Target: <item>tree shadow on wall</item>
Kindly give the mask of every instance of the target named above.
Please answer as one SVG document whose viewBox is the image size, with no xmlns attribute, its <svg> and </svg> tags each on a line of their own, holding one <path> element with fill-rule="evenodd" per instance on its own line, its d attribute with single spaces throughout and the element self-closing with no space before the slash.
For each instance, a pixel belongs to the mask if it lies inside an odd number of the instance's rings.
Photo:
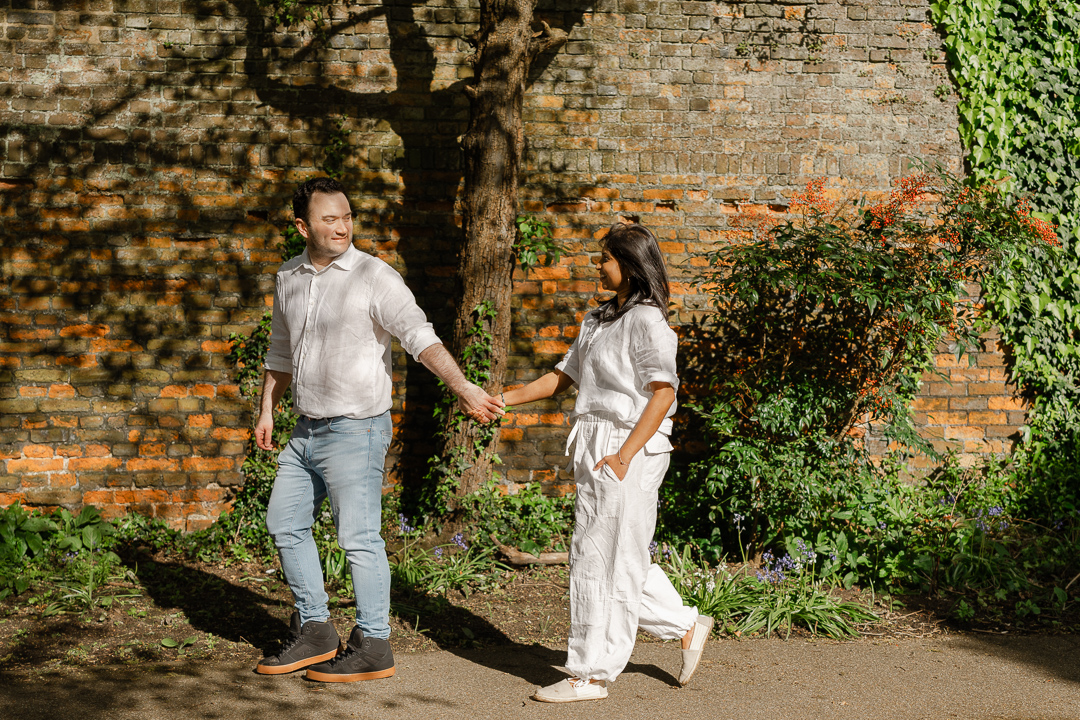
<svg viewBox="0 0 1080 720">
<path fill-rule="evenodd" d="M 265 49 L 273 29 L 250 2 L 241 4 L 249 21 L 244 69 L 261 101 L 292 117 L 307 118 L 315 109 L 388 125 L 401 143 L 398 153 L 368 154 L 368 171 L 351 183 L 354 195 L 377 200 L 359 211 L 360 234 L 375 237 L 375 254 L 395 253 L 408 284 L 442 337 L 449 338 L 454 320 L 453 298 L 458 295 L 455 260 L 463 238 L 454 207 L 463 176 L 459 138 L 467 128 L 470 107 L 463 91 L 467 79 L 444 84 L 437 76 L 436 44 L 444 43 L 449 32 L 421 19 L 426 8 L 414 0 L 384 0 L 381 5 L 351 14 L 331 27 L 328 44 L 333 47 L 351 41 L 366 48 L 370 36 L 350 33 L 379 18 L 386 22 L 388 53 L 397 79 L 394 88 L 362 93 L 337 83 L 318 61 L 324 51 L 316 42 L 308 42 L 289 59 L 291 66 L 316 60 L 316 81 L 300 88 L 275 73 L 274 51 Z M 432 376 L 410 360 L 402 400 L 407 408 L 396 432 L 399 439 L 397 476 L 404 481 L 406 494 L 417 490 L 435 446 L 432 441 L 438 428 L 432 410 L 439 391 Z M 536 16 L 568 31 L 582 22 L 587 3 L 579 10 L 555 12 L 553 2 L 540 2 Z M 539 57 L 530 68 L 530 84 L 546 69 L 554 54 Z M 389 188 L 375 173 L 380 170 L 398 173 L 401 188 Z M 465 39 L 453 38 L 460 47 Z M 390 202 L 381 202 L 390 191 Z"/>
<path fill-rule="evenodd" d="M 392 0 L 350 15 L 330 29 L 328 46 L 378 54 L 386 46 L 393 72 L 373 61 L 369 77 L 342 71 L 342 66 L 302 33 L 276 33 L 255 1 L 188 3 L 197 27 L 216 27 L 217 18 L 232 16 L 243 21 L 234 35 L 221 30 L 219 45 L 185 46 L 161 30 L 160 45 L 132 50 L 140 74 L 134 81 L 115 64 L 100 62 L 103 91 L 84 102 L 88 110 L 77 127 L 0 123 L 10 178 L 0 178 L 0 243 L 21 258 L 42 263 L 35 269 L 5 264 L 4 278 L 26 306 L 46 306 L 62 325 L 85 324 L 81 335 L 47 337 L 26 342 L 24 349 L 72 367 L 72 385 L 106 389 L 105 399 L 133 416 L 163 442 L 203 441 L 202 451 L 211 451 L 210 439 L 190 429 L 171 429 L 134 389 L 142 378 L 180 371 L 184 381 L 219 383 L 229 372 L 218 351 L 203 347 L 221 341 L 207 326 L 254 323 L 271 289 L 272 262 L 256 268 L 217 238 L 257 237 L 270 247 L 293 187 L 265 167 L 316 168 L 318 146 L 295 147 L 273 136 L 284 128 L 307 128 L 330 144 L 340 115 L 374 132 L 390 131 L 400 143 L 396 151 L 354 148 L 367 156 L 355 166 L 371 171 L 347 176 L 357 207 L 362 246 L 378 255 L 394 256 L 421 304 L 444 337 L 450 333 L 455 287 L 453 259 L 462 239 L 453 208 L 462 177 L 458 136 L 465 130 L 469 113 L 461 79 L 439 87 L 438 62 L 452 31 L 421 20 L 427 11 L 419 2 Z M 437 392 L 433 378 L 410 362 L 402 399 L 409 408 L 400 431 L 401 478 L 422 477 L 435 424 L 429 411 Z M 588 4 L 567 12 L 544 0 L 537 15 L 568 30 L 581 23 Z M 222 192 L 262 199 L 253 205 L 206 206 L 205 194 Z M 126 442 L 126 429 L 100 429 L 93 439 L 113 445 Z M 76 442 L 75 429 L 56 426 L 36 439 Z M 43 101 L 73 100 L 70 87 L 57 83 Z M 388 32 L 363 34 L 365 22 L 384 18 Z M 162 96 L 171 99 L 165 111 L 139 107 Z M 531 81 L 545 70 L 553 54 L 534 61 Z M 236 59 L 246 77 L 239 88 L 230 76 Z M 50 423 L 41 412 L 26 415 L 25 423 Z M 60 11 L 65 3 L 49 0 L 39 8 Z M 14 341 L 12 325 L 2 324 L 4 341 Z M 306 77 L 296 83 L 293 72 L 301 66 Z M 223 294 L 234 296 L 230 306 L 218 303 Z M 153 16 L 148 31 L 129 31 L 157 35 Z M 163 253 L 175 255 L 175 263 L 162 263 Z M 72 494 L 52 502 L 78 502 Z"/>
<path fill-rule="evenodd" d="M 262 307 L 268 284 L 249 272 L 248 262 L 217 238 L 238 233 L 254 238 L 269 234 L 265 222 L 243 207 L 201 210 L 197 222 L 191 222 L 201 184 L 191 180 L 180 151 L 182 131 L 166 129 L 161 117 L 147 116 L 122 129 L 109 126 L 114 117 L 155 89 L 124 84 L 115 70 L 100 71 L 113 86 L 106 99 L 87 102 L 85 128 L 0 123 L 9 177 L 0 179 L 0 245 L 4 253 L 3 276 L 17 318 L 0 324 L 0 336 L 27 358 L 21 367 L 41 366 L 41 358 L 50 358 L 45 370 L 23 381 L 16 366 L 14 382 L 67 382 L 74 388 L 73 411 L 108 416 L 124 412 L 127 427 L 79 425 L 64 416 L 65 408 L 20 412 L 19 425 L 5 424 L 5 442 L 100 443 L 111 447 L 116 458 L 137 454 L 128 428 L 139 427 L 140 440 L 158 443 L 192 443 L 200 455 L 216 455 L 218 446 L 206 430 L 178 427 L 173 416 L 162 420 L 145 388 L 174 382 L 219 384 L 224 378 L 219 356 L 205 344 L 221 341 L 208 330 L 211 325 L 248 322 L 252 308 Z M 76 505 L 82 501 L 79 489 L 28 489 L 27 500 L 32 503 Z M 151 164 L 170 187 L 168 200 L 161 200 L 159 183 L 147 180 L 142 171 Z M 208 127 L 205 139 L 210 146 L 227 139 L 224 132 Z M 242 182 L 235 174 L 220 181 L 241 194 Z M 52 96 L 63 100 L 66 88 L 59 85 Z M 151 141 L 157 135 L 170 137 L 173 143 Z M 178 460 L 161 458 L 162 464 L 179 466 Z M 229 167 L 242 173 L 244 165 Z"/>
</svg>

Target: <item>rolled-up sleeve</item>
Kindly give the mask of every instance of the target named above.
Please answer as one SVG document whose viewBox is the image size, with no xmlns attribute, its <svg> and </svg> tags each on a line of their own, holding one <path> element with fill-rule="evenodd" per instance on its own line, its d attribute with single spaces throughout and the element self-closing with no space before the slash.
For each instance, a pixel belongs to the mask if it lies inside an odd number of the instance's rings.
<svg viewBox="0 0 1080 720">
<path fill-rule="evenodd" d="M 281 279 L 278 275 L 275 279 L 275 290 L 272 314 L 270 343 L 264 361 L 264 369 L 292 374 L 294 369 L 291 354 L 291 340 L 283 304 L 283 291 Z"/>
<path fill-rule="evenodd" d="M 441 343 L 426 315 L 416 302 L 415 297 L 402 278 L 393 268 L 386 266 L 373 282 L 373 292 L 371 305 L 373 318 L 378 324 L 397 338 L 404 349 L 419 362 L 419 355 L 430 346 Z"/>
<path fill-rule="evenodd" d="M 638 326 L 632 334 L 631 349 L 632 359 L 638 385 L 642 392 L 651 394 L 651 382 L 667 382 L 677 391 L 679 386 L 676 363 L 677 349 L 677 336 L 659 313 L 635 317 Z"/>
</svg>

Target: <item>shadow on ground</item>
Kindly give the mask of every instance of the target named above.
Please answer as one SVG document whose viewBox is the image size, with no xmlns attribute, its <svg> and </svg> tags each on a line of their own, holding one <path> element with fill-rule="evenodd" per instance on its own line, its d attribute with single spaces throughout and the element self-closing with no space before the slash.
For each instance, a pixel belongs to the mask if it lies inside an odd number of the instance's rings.
<svg viewBox="0 0 1080 720">
<path fill-rule="evenodd" d="M 538 686 L 550 685 L 567 676 L 562 667 L 566 660 L 565 647 L 553 648 L 537 642 L 527 643 L 516 642 L 486 618 L 465 608 L 416 594 L 394 593 L 392 603 L 392 613 L 434 641 L 439 648 L 471 663 L 511 675 Z M 624 672 L 642 674 L 678 688 L 677 679 L 667 672 L 653 665 L 630 662 Z M 463 641 L 463 634 L 470 639 Z"/>
<path fill-rule="evenodd" d="M 288 624 L 268 610 L 278 602 L 212 574 L 179 562 L 161 562 L 140 553 L 123 560 L 136 576 L 155 606 L 163 610 L 180 610 L 192 628 L 230 641 L 252 645 L 264 652 L 273 650 L 288 633 Z"/>
<path fill-rule="evenodd" d="M 304 705 L 303 699 L 275 697 L 274 687 L 240 669 L 221 670 L 210 665 L 171 663 L 136 666 L 103 666 L 81 669 L 70 668 L 46 670 L 32 675 L 0 672 L 0 717 L 28 720 L 51 720 L 112 718 L 137 716 L 149 718 L 187 717 L 295 717 L 294 712 Z"/>
<path fill-rule="evenodd" d="M 1080 637 L 1073 635 L 1046 636 L 1002 635 L 971 633 L 953 637 L 952 642 L 956 648 L 991 656 L 1011 664 L 1020 664 L 1036 669 L 1059 680 L 1072 683 L 1080 683 Z"/>
</svg>

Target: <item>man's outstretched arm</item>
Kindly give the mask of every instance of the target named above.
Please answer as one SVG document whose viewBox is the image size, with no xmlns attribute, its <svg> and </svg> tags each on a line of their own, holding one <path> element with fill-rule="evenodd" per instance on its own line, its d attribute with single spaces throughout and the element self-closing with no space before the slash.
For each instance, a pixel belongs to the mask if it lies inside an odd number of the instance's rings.
<svg viewBox="0 0 1080 720">
<path fill-rule="evenodd" d="M 445 383 L 458 398 L 459 407 L 471 418 L 484 422 L 489 422 L 503 415 L 503 403 L 497 398 L 491 396 L 478 386 L 467 380 L 454 359 L 442 344 L 438 343 L 430 346 L 420 353 L 418 359 L 441 380 Z"/>
</svg>

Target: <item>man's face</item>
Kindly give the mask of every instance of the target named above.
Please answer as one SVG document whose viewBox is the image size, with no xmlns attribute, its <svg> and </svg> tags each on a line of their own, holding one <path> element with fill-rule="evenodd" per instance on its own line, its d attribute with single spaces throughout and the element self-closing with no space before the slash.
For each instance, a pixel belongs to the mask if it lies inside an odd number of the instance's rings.
<svg viewBox="0 0 1080 720">
<path fill-rule="evenodd" d="M 352 238 L 352 220 L 351 207 L 345 195 L 341 193 L 328 194 L 316 193 L 310 198 L 307 219 L 297 218 L 295 222 L 300 233 L 307 241 L 308 254 L 312 262 L 318 265 L 326 265 L 342 254 L 349 248 Z"/>
</svg>

